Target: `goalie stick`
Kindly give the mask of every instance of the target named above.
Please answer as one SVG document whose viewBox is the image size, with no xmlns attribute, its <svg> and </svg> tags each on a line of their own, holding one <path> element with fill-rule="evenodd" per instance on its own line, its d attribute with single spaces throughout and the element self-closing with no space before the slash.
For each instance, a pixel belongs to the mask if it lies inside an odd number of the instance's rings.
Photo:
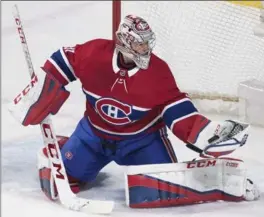
<svg viewBox="0 0 264 217">
<path fill-rule="evenodd" d="M 69 209 L 82 212 L 89 214 L 91 213 L 100 214 L 109 214 L 112 212 L 114 205 L 114 201 L 109 201 L 91 200 L 79 197 L 71 191 L 69 184 L 68 179 L 64 165 L 62 159 L 61 154 L 52 122 L 50 116 L 43 120 L 40 126 L 41 130 L 45 147 L 46 147 L 52 172 L 56 185 L 59 197 L 61 204 Z M 15 19 L 16 24 L 18 33 L 20 38 L 28 69 L 31 79 L 37 80 L 36 74 L 35 74 L 31 58 L 26 40 L 17 5 L 14 5 L 13 15 Z"/>
</svg>

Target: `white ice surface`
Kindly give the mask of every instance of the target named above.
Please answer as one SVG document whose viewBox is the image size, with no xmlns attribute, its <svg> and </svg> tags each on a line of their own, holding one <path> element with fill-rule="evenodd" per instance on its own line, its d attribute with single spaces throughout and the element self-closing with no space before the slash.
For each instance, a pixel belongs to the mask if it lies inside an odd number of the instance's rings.
<svg viewBox="0 0 264 217">
<path fill-rule="evenodd" d="M 11 8 L 14 2 L 2 2 L 2 44 L 1 48 L 2 54 L 1 76 L 2 94 L 1 101 L 2 105 L 1 123 L 2 135 L 2 154 L 1 158 L 2 164 L 2 217 L 37 217 L 48 216 L 79 217 L 88 215 L 67 210 L 55 203 L 51 203 L 40 191 L 36 163 L 36 153 L 42 146 L 41 134 L 38 126 L 22 127 L 11 117 L 6 108 L 8 102 L 14 98 L 25 86 L 28 81 L 27 69 L 11 12 Z M 63 45 L 73 45 L 96 37 L 111 38 L 111 1 L 107 2 L 17 2 L 19 7 L 35 69 L 37 71 L 51 53 Z M 112 200 L 117 201 L 112 216 L 117 217 L 128 217 L 138 215 L 149 217 L 159 216 L 164 217 L 174 216 L 181 217 L 207 217 L 211 216 L 220 217 L 226 216 L 251 217 L 262 217 L 264 213 L 264 128 L 252 127 L 247 145 L 237 151 L 231 156 L 243 158 L 248 167 L 249 176 L 259 185 L 263 196 L 259 201 L 234 203 L 221 202 L 189 206 L 153 209 L 131 209 L 125 206 L 125 194 L 123 184 L 123 168 L 112 163 L 105 167 L 99 175 L 95 183 L 88 186 L 86 191 L 79 193 L 84 197 L 93 199 Z M 69 86 L 71 96 L 57 116 L 53 118 L 57 134 L 70 135 L 84 112 L 84 98 L 78 81 Z M 172 135 L 170 136 L 177 154 L 180 161 L 194 158 L 196 154 L 185 148 L 183 144 Z M 209 117 L 219 120 L 231 117 L 218 116 L 209 114 Z"/>
</svg>

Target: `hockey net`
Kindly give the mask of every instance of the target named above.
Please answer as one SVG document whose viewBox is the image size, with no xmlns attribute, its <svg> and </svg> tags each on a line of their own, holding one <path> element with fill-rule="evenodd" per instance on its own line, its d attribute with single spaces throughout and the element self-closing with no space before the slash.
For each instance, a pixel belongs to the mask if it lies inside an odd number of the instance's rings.
<svg viewBox="0 0 264 217">
<path fill-rule="evenodd" d="M 133 14 L 141 16 L 147 20 L 156 34 L 157 41 L 154 49 L 154 53 L 163 58 L 169 65 L 181 90 L 187 92 L 193 99 L 228 102 L 232 104 L 238 102 L 239 98 L 237 92 L 239 83 L 251 79 L 256 79 L 260 81 L 264 81 L 264 40 L 258 37 L 253 34 L 253 28 L 259 24 L 260 9 L 262 5 L 260 1 L 153 1 L 149 2 L 145 1 L 114 1 L 113 14 L 113 35 L 122 17 L 128 14 Z M 231 109 L 229 103 L 227 110 Z M 219 110 L 219 103 L 216 108 Z"/>
</svg>

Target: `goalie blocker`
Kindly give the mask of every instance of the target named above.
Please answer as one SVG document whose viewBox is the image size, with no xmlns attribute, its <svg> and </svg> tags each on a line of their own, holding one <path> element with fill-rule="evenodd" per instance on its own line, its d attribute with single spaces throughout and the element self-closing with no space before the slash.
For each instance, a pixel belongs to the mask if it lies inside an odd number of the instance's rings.
<svg viewBox="0 0 264 217">
<path fill-rule="evenodd" d="M 9 110 L 12 115 L 21 123 L 25 126 L 32 125 L 39 125 L 49 114 L 55 115 L 67 99 L 70 94 L 59 81 L 54 78 L 50 73 L 41 72 L 35 75 L 34 75 L 29 84 L 14 98 L 13 102 L 9 104 Z"/>
<path fill-rule="evenodd" d="M 229 201 L 233 201 L 254 200 L 259 198 L 259 193 L 256 187 L 251 180 L 247 179 L 246 170 L 243 161 L 235 159 L 216 159 L 212 158 L 202 160 L 179 163 L 167 164 L 132 166 L 127 167 L 125 174 L 126 196 L 126 202 L 129 207 L 134 208 L 147 208 L 162 207 L 180 205 L 192 204 L 204 202 L 211 202 L 220 200 Z"/>
</svg>

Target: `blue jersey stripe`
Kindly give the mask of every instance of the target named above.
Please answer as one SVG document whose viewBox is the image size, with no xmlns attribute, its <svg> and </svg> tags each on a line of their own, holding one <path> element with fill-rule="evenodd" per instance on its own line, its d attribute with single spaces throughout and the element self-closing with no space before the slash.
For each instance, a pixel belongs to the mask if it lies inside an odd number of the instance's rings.
<svg viewBox="0 0 264 217">
<path fill-rule="evenodd" d="M 196 109 L 191 101 L 184 101 L 184 102 L 177 104 L 174 105 L 170 107 L 164 112 L 163 117 L 166 124 L 170 129 L 172 123 L 176 120 L 188 115 L 193 114 L 191 113 L 197 112 L 197 109 Z"/>
<path fill-rule="evenodd" d="M 67 64 L 64 60 L 60 51 L 59 49 L 58 51 L 54 52 L 51 57 L 60 68 L 64 73 L 70 81 L 72 81 L 76 80 L 75 76 L 73 74 L 67 65 Z"/>
</svg>

